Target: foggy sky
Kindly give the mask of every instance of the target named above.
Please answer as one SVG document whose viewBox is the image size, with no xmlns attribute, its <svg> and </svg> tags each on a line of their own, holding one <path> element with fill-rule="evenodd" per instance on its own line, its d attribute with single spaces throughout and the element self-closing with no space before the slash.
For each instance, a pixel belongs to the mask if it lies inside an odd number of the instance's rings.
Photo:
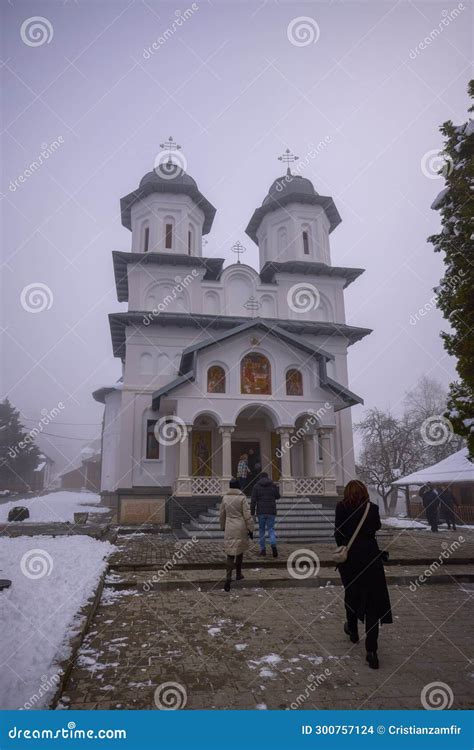
<svg viewBox="0 0 474 750">
<path fill-rule="evenodd" d="M 46 428 L 51 434 L 87 439 L 98 436 L 103 407 L 92 400 L 92 390 L 115 382 L 121 373 L 120 362 L 112 356 L 107 313 L 127 309 L 116 300 L 111 252 L 130 249 L 131 235 L 120 223 L 119 198 L 136 188 L 142 175 L 152 168 L 161 143 L 171 134 L 182 145 L 188 172 L 197 180 L 200 190 L 218 209 L 203 255 L 234 261 L 230 248 L 239 239 L 247 249 L 243 261 L 258 268 L 258 249 L 244 233 L 248 220 L 282 170 L 277 158 L 287 146 L 303 158 L 318 142 L 326 144 L 301 174 L 311 179 L 318 193 L 333 196 L 343 220 L 331 236 L 332 264 L 366 268 L 366 273 L 345 291 L 347 323 L 374 328 L 374 333 L 349 349 L 349 387 L 364 398 L 366 406 L 399 408 L 402 397 L 426 373 L 447 385 L 454 376 L 454 362 L 445 354 L 438 332 L 447 326 L 430 300 L 442 273 L 442 261 L 425 239 L 439 228 L 439 217 L 429 206 L 445 182 L 423 173 L 422 158 L 443 145 L 437 126 L 449 118 L 458 123 L 466 119 L 473 7 L 466 3 L 369 2 L 365 3 L 233 2 L 199 0 L 189 18 L 150 55 L 145 52 L 192 3 L 138 2 L 13 2 L 2 6 L 2 243 L 3 263 L 2 286 L 2 398 L 6 393 L 32 428 L 45 410 L 64 404 L 61 414 Z M 83 441 L 42 435 L 39 444 L 62 468 L 75 460 Z M 298 16 L 309 16 L 319 24 L 319 40 L 305 46 L 292 45 L 287 36 L 288 23 Z M 52 39 L 39 47 L 25 44 L 20 33 L 24 20 L 43 15 L 53 27 Z M 26 311 L 20 300 L 25 286 L 45 283 L 52 293 L 51 306 L 38 314 Z M 19 182 L 29 165 L 52 142 L 59 144 L 39 169 Z M 447 23 L 445 15 L 460 7 L 460 15 Z M 427 314 L 416 321 L 417 311 L 427 305 Z"/>
</svg>

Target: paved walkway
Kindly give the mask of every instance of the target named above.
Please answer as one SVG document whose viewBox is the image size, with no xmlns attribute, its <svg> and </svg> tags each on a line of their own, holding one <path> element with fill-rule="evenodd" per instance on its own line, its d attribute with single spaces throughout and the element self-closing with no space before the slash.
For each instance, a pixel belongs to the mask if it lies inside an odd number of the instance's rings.
<svg viewBox="0 0 474 750">
<path fill-rule="evenodd" d="M 106 590 L 65 691 L 62 704 L 73 709 L 155 708 L 155 690 L 166 692 L 165 683 L 177 683 L 170 689 L 187 695 L 187 708 L 252 709 L 260 706 L 280 710 L 293 707 L 355 709 L 364 708 L 421 709 L 421 694 L 425 686 L 437 681 L 445 682 L 447 695 L 453 695 L 453 708 L 469 708 L 474 672 L 466 636 L 472 623 L 472 586 L 442 585 L 420 587 L 415 593 L 398 586 L 390 587 L 395 624 L 383 627 L 380 644 L 381 669 L 373 672 L 365 663 L 363 642 L 353 646 L 342 632 L 343 612 L 341 587 L 277 591 L 267 588 L 234 591 L 227 595 L 220 587 L 211 593 L 194 590 L 141 593 L 132 590 L 116 591 Z"/>
<path fill-rule="evenodd" d="M 248 556 L 244 582 L 234 584 L 230 595 L 222 590 L 222 544 L 202 541 L 191 543 L 166 535 L 147 534 L 119 536 L 119 550 L 113 557 L 103 594 L 62 695 L 61 706 L 71 708 L 128 708 L 155 709 L 160 699 L 181 702 L 186 695 L 186 708 L 270 708 L 422 708 L 422 690 L 430 694 L 436 681 L 454 709 L 471 707 L 474 670 L 469 639 L 473 614 L 474 572 L 474 534 L 468 530 L 434 535 L 426 531 L 396 532 L 382 543 L 390 552 L 392 563 L 387 568 L 395 624 L 382 627 L 379 653 L 382 667 L 377 672 L 367 668 L 363 642 L 353 646 L 343 632 L 343 593 L 330 558 L 331 545 L 307 545 L 316 551 L 322 565 L 318 575 L 299 581 L 287 574 L 286 557 L 298 547 L 281 544 L 279 560 L 256 558 L 254 549 Z M 428 569 L 445 552 L 442 565 Z"/>
<path fill-rule="evenodd" d="M 119 535 L 117 539 L 118 552 L 111 557 L 110 565 L 117 568 L 150 567 L 160 567 L 171 561 L 173 566 L 194 568 L 198 566 L 213 567 L 226 564 L 222 541 L 191 540 L 176 539 L 173 534 L 151 534 L 138 531 L 127 535 Z M 383 537 L 379 540 L 380 547 L 389 551 L 389 563 L 412 561 L 416 562 L 422 559 L 434 559 L 446 548 L 457 542 L 457 547 L 450 552 L 451 562 L 474 560 L 474 533 L 472 529 L 463 530 L 460 528 L 456 531 L 445 531 L 434 534 L 426 530 L 393 530 L 390 535 Z M 284 566 L 289 555 L 297 549 L 303 548 L 312 550 L 318 557 L 322 565 L 332 565 L 332 551 L 335 545 L 332 541 L 313 544 L 280 544 L 278 563 Z M 266 558 L 259 557 L 257 540 L 255 538 L 245 556 L 245 562 L 254 565 L 256 561 L 263 566 L 276 564 L 268 547 Z"/>
</svg>

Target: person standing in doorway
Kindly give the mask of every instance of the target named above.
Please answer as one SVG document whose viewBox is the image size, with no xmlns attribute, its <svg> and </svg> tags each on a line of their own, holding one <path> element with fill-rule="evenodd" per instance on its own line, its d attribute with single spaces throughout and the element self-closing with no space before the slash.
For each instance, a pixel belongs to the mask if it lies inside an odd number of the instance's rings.
<svg viewBox="0 0 474 750">
<path fill-rule="evenodd" d="M 249 473 L 248 456 L 245 452 L 240 456 L 237 468 L 237 479 L 239 483 L 239 487 L 243 492 L 247 484 L 248 477 Z"/>
<path fill-rule="evenodd" d="M 236 580 L 243 579 L 242 570 L 243 554 L 248 548 L 249 538 L 253 538 L 253 531 L 254 525 L 246 496 L 240 489 L 238 480 L 232 479 L 229 485 L 229 489 L 222 499 L 219 515 L 221 528 L 224 532 L 224 548 L 227 555 L 225 591 L 229 592 L 231 587 L 232 572 L 235 563 L 236 571 Z"/>
<path fill-rule="evenodd" d="M 419 495 L 421 497 L 427 520 L 432 532 L 438 532 L 438 514 L 440 499 L 438 493 L 429 482 L 420 488 Z"/>
<path fill-rule="evenodd" d="M 277 486 L 269 477 L 267 472 L 261 472 L 260 477 L 253 489 L 251 500 L 251 516 L 258 516 L 260 556 L 266 556 L 265 536 L 267 531 L 273 555 L 276 558 L 278 554 L 275 530 L 275 520 L 277 512 L 276 504 L 276 500 L 280 498 L 279 490 Z"/>
<path fill-rule="evenodd" d="M 366 659 L 371 669 L 378 669 L 379 663 L 377 654 L 378 646 L 379 625 L 392 623 L 391 605 L 384 570 L 382 556 L 376 538 L 376 531 L 381 528 L 381 524 L 378 506 L 370 502 L 367 488 L 364 483 L 358 480 L 352 480 L 345 486 L 343 500 L 336 505 L 335 520 L 335 539 L 338 547 L 349 547 L 346 560 L 337 564 L 344 590 L 344 600 L 346 615 L 344 630 L 353 644 L 359 642 L 358 621 L 365 622 L 365 634 Z"/>
<path fill-rule="evenodd" d="M 447 523 L 448 529 L 456 530 L 456 513 L 455 508 L 458 504 L 453 494 L 447 485 L 444 485 L 439 495 L 440 505 L 440 511 Z"/>
</svg>

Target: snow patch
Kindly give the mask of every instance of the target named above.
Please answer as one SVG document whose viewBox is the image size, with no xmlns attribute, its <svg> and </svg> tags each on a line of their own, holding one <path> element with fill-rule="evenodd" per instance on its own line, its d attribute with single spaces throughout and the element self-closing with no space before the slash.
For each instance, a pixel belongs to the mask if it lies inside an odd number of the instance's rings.
<svg viewBox="0 0 474 750">
<path fill-rule="evenodd" d="M 99 505 L 100 501 L 100 496 L 94 493 L 77 491 L 62 491 L 15 501 L 0 505 L 0 522 L 7 522 L 9 512 L 13 507 L 20 506 L 28 508 L 30 516 L 25 523 L 74 522 L 74 513 L 83 512 L 106 513 L 109 509 Z"/>
<path fill-rule="evenodd" d="M 98 541 L 87 536 L 55 537 L 43 536 L 34 538 L 24 536 L 13 538 L 0 537 L 0 547 L 2 576 L 12 580 L 12 586 L 0 593 L 0 660 L 3 665 L 0 675 L 0 705 L 2 709 L 18 709 L 32 702 L 35 709 L 47 707 L 54 693 L 59 675 L 58 663 L 70 655 L 70 638 L 78 631 L 81 624 L 78 613 L 94 593 L 106 564 L 106 558 L 116 548 L 108 542 Z M 42 577 L 30 578 L 22 572 L 22 561 L 33 548 L 47 554 L 53 563 Z M 41 691 L 42 676 L 48 676 L 49 689 Z M 28 573 L 28 567 L 24 562 L 23 566 Z"/>
</svg>

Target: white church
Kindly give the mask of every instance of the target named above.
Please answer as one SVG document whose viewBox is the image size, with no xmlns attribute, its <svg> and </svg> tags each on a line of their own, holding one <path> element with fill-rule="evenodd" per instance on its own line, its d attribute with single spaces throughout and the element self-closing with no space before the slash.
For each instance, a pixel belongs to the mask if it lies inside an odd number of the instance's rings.
<svg viewBox="0 0 474 750">
<path fill-rule="evenodd" d="M 195 180 L 172 161 L 171 157 L 141 178 L 138 188 L 121 199 L 122 224 L 131 232 L 131 252 L 113 252 L 117 298 L 128 303 L 128 311 L 109 314 L 113 352 L 122 362 L 122 376 L 117 384 L 94 391 L 94 398 L 104 405 L 101 488 L 103 500 L 113 509 L 117 520 L 123 523 L 168 523 L 175 528 L 215 504 L 236 474 L 239 457 L 245 453 L 277 482 L 284 498 L 336 499 L 342 485 L 354 476 L 353 436 L 350 407 L 363 401 L 348 388 L 347 349 L 371 331 L 345 324 L 344 291 L 364 270 L 331 265 L 330 234 L 342 220 L 332 198 L 317 194 L 311 181 L 289 170 L 294 158 L 288 151 L 280 158 L 288 163 L 287 173 L 274 181 L 263 201 L 251 217 L 245 232 L 259 248 L 259 271 L 240 261 L 241 244 L 234 246 L 238 261 L 224 268 L 224 259 L 203 256 L 203 237 L 211 231 L 216 209 L 201 193 Z"/>
</svg>

